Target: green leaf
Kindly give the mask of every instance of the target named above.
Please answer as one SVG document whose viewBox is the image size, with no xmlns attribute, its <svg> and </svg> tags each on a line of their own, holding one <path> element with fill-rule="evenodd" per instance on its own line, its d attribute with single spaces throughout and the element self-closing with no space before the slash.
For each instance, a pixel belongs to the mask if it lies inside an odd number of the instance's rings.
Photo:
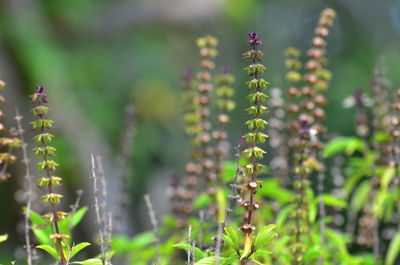
<svg viewBox="0 0 400 265">
<path fill-rule="evenodd" d="M 226 234 L 222 234 L 222 239 L 223 237 L 224 241 L 228 243 L 235 251 L 239 249 L 239 239 L 237 229 L 232 226 L 229 226 L 224 228 Z"/>
<path fill-rule="evenodd" d="M 253 239 L 252 235 L 246 234 L 244 238 L 244 242 L 243 251 L 241 255 L 240 260 L 244 260 L 242 259 L 246 258 L 251 255 L 251 251 L 253 244 Z"/>
<path fill-rule="evenodd" d="M 89 242 L 83 242 L 78 244 L 73 247 L 69 256 L 70 256 L 70 258 L 74 257 L 76 254 L 86 247 L 92 244 L 88 243 Z"/>
<path fill-rule="evenodd" d="M 324 156 L 326 157 L 330 157 L 342 152 L 344 152 L 348 155 L 352 155 L 355 151 L 363 151 L 364 147 L 364 143 L 362 140 L 355 137 L 339 137 L 337 138 L 332 140 L 327 143 L 324 149 Z"/>
<path fill-rule="evenodd" d="M 75 264 L 90 265 L 103 265 L 102 261 L 100 260 L 102 259 L 88 259 L 88 260 L 77 262 L 73 262 L 70 264 Z"/>
<path fill-rule="evenodd" d="M 47 225 L 47 222 L 40 215 L 33 211 L 31 211 L 30 216 L 30 220 L 32 223 L 32 227 L 34 227 L 33 229 L 32 229 L 40 244 L 45 245 L 51 245 L 52 243 L 48 236 L 50 236 L 52 232 L 50 226 L 45 227 L 43 228 L 35 229 L 35 227 L 39 227 L 39 226 L 43 225 Z"/>
<path fill-rule="evenodd" d="M 6 234 L 2 234 L 4 235 L 0 235 L 0 243 L 6 241 L 8 239 L 8 235 Z"/>
<path fill-rule="evenodd" d="M 59 222 L 59 225 L 60 233 L 69 234 L 70 234 L 70 226 L 72 226 L 72 228 L 76 227 L 77 224 L 81 221 L 88 209 L 89 208 L 85 206 L 77 210 L 74 215 L 73 218 L 73 220 L 70 212 L 67 217 L 63 220 Z M 72 222 L 71 224 L 71 220 L 72 218 Z"/>
<path fill-rule="evenodd" d="M 277 227 L 281 228 L 284 224 L 290 212 L 294 210 L 295 209 L 295 205 L 293 204 L 289 204 L 281 210 L 280 210 L 279 214 L 276 219 L 276 223 Z"/>
<path fill-rule="evenodd" d="M 337 253 L 343 257 L 340 258 L 347 259 L 349 258 L 349 254 L 346 246 L 346 242 L 345 237 L 341 234 L 331 229 L 327 228 L 325 231 L 325 234 L 328 239 L 339 249 L 339 253 Z"/>
<path fill-rule="evenodd" d="M 200 248 L 195 247 L 195 250 L 194 248 L 196 259 L 202 259 L 208 256 L 199 249 Z M 174 244 L 174 247 L 177 247 L 185 250 L 186 252 L 188 249 L 189 245 L 187 244 Z"/>
<path fill-rule="evenodd" d="M 226 258 L 225 261 L 224 261 L 219 264 L 222 265 L 227 265 L 231 264 L 236 261 L 239 261 L 240 260 L 239 257 L 228 257 L 230 258 Z M 219 260 L 221 261 L 221 259 Z"/>
<path fill-rule="evenodd" d="M 55 250 L 52 246 L 48 245 L 40 245 L 36 246 L 36 248 L 43 249 L 44 250 L 51 255 L 56 259 L 59 260 L 60 258 L 60 256 L 56 249 Z"/>
<path fill-rule="evenodd" d="M 395 174 L 395 168 L 393 167 L 388 167 L 384 169 L 381 179 L 381 187 L 384 189 L 388 189 L 390 182 L 394 176 Z"/>
<path fill-rule="evenodd" d="M 120 253 L 128 252 L 133 251 L 139 251 L 147 247 L 154 242 L 154 233 L 152 232 L 144 232 L 137 235 L 133 238 L 131 239 L 123 235 L 120 236 L 116 236 L 112 238 L 113 245 L 113 249 Z"/>
<path fill-rule="evenodd" d="M 276 226 L 275 224 L 272 224 L 265 226 L 258 234 L 255 241 L 255 248 L 258 249 L 262 248 L 265 245 L 273 239 L 278 234 L 273 230 L 277 227 Z"/>
<path fill-rule="evenodd" d="M 385 265 L 393 265 L 395 261 L 399 254 L 400 250 L 400 232 L 397 232 L 390 242 L 389 246 L 385 259 Z"/>
<path fill-rule="evenodd" d="M 216 195 L 216 199 L 218 206 L 218 223 L 222 223 L 225 219 L 225 209 L 227 206 L 227 197 L 224 191 L 224 189 L 220 188 L 222 189 L 218 189 Z"/>
<path fill-rule="evenodd" d="M 375 138 L 374 140 L 378 142 L 379 143 L 388 142 L 392 139 L 391 138 L 390 134 L 389 134 L 385 132 L 380 131 L 376 133 Z"/>
<path fill-rule="evenodd" d="M 193 203 L 193 208 L 195 209 L 199 209 L 203 208 L 211 203 L 211 198 L 208 194 L 202 193 L 204 194 L 200 194 Z"/>
<path fill-rule="evenodd" d="M 236 169 L 237 163 L 235 162 L 230 161 L 226 161 L 224 162 L 223 163 L 223 169 L 222 176 L 224 183 L 227 183 L 233 181 L 234 177 L 236 173 Z"/>
<path fill-rule="evenodd" d="M 347 208 L 348 206 L 348 205 L 347 201 L 344 200 L 336 197 L 330 194 L 323 194 L 322 197 L 323 201 L 325 205 L 339 207 L 343 208 Z M 320 198 L 314 198 L 317 200 Z"/>
<path fill-rule="evenodd" d="M 217 257 L 213 256 L 209 257 L 207 257 L 202 259 L 195 263 L 195 265 L 214 265 L 217 259 Z M 226 258 L 221 257 L 219 258 L 220 262 L 226 261 L 225 260 Z"/>
<path fill-rule="evenodd" d="M 258 190 L 258 194 L 269 198 L 273 198 L 277 200 L 281 203 L 284 204 L 289 203 L 293 200 L 294 194 L 290 191 L 286 189 L 282 188 L 278 180 L 279 179 L 273 178 L 275 179 L 270 178 L 272 179 L 268 179 L 264 180 L 262 184 L 262 188 Z"/>
<path fill-rule="evenodd" d="M 369 196 L 369 194 L 371 187 L 370 181 L 366 180 L 367 181 L 364 181 L 359 185 L 354 194 L 351 201 L 350 207 L 356 212 L 360 211 L 363 206 L 366 202 Z"/>
<path fill-rule="evenodd" d="M 322 253 L 319 248 L 319 246 L 314 246 L 308 249 L 307 250 L 304 256 L 304 262 L 309 262 L 321 256 L 322 254 Z"/>
<path fill-rule="evenodd" d="M 255 257 L 263 257 L 271 255 L 272 253 L 271 251 L 263 250 L 256 250 L 254 256 Z"/>
</svg>

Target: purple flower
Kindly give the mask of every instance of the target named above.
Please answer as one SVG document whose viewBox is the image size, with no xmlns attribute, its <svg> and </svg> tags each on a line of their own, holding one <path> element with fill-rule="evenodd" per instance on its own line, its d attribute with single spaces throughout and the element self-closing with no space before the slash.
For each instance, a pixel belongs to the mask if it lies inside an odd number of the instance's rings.
<svg viewBox="0 0 400 265">
<path fill-rule="evenodd" d="M 44 92 L 44 86 L 42 85 L 36 85 L 36 93 L 30 96 L 32 98 L 32 102 L 33 101 L 39 100 L 39 102 L 45 103 L 49 103 L 47 101 L 47 97 L 48 97 Z"/>
<path fill-rule="evenodd" d="M 177 189 L 179 187 L 180 183 L 179 179 L 176 175 L 172 175 L 174 176 L 170 177 L 170 184 L 169 182 L 170 186 L 174 189 Z"/>
<path fill-rule="evenodd" d="M 308 127 L 309 125 L 309 124 L 308 120 L 304 119 L 301 119 L 299 123 L 301 128 L 304 129 Z"/>
<path fill-rule="evenodd" d="M 42 93 L 44 90 L 44 86 L 42 85 L 36 85 L 36 93 Z"/>
<path fill-rule="evenodd" d="M 301 137 L 304 139 L 308 138 L 310 135 L 310 127 L 309 129 L 310 124 L 308 120 L 306 119 L 300 119 L 299 123 L 300 127 L 299 131 L 298 131 Z"/>
<path fill-rule="evenodd" d="M 186 66 L 183 73 L 183 79 L 187 81 L 189 81 L 193 79 L 193 77 L 194 77 L 192 68 L 188 66 Z"/>
<path fill-rule="evenodd" d="M 255 32 L 250 32 L 248 33 L 249 37 L 250 37 L 248 42 L 250 46 L 256 46 L 261 44 L 262 43 L 260 39 L 258 39 L 258 34 Z"/>
<path fill-rule="evenodd" d="M 363 107 L 364 103 L 364 95 L 362 90 L 361 89 L 357 89 L 353 94 L 354 101 L 357 106 L 359 107 Z"/>
</svg>

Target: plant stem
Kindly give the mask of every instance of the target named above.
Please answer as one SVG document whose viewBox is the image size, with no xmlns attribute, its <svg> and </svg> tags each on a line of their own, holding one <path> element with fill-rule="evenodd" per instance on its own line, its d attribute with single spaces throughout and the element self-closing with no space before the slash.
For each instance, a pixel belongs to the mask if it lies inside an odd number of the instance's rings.
<svg viewBox="0 0 400 265">
<path fill-rule="evenodd" d="M 25 239 L 27 255 L 27 261 L 28 265 L 32 265 L 32 250 L 30 238 L 30 230 L 31 226 L 30 223 L 30 219 L 32 199 L 32 183 L 33 177 L 30 172 L 28 155 L 27 152 L 27 144 L 24 139 L 24 131 L 21 123 L 22 117 L 19 113 L 17 108 L 16 110 L 16 115 L 15 119 L 17 122 L 18 133 L 21 143 L 22 156 L 23 158 L 22 163 L 24 164 L 25 172 L 26 190 L 27 200 L 25 216 Z"/>
</svg>

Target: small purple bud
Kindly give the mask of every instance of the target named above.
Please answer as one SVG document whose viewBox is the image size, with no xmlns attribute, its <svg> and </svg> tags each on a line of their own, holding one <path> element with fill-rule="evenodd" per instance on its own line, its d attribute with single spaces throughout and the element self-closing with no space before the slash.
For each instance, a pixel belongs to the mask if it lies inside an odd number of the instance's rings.
<svg viewBox="0 0 400 265">
<path fill-rule="evenodd" d="M 358 89 L 353 93 L 353 97 L 355 102 L 358 107 L 363 107 L 364 103 L 363 98 L 363 91 L 360 89 Z"/>
<path fill-rule="evenodd" d="M 183 75 L 183 79 L 188 81 L 193 79 L 193 77 L 194 77 L 192 68 L 188 66 L 187 65 L 184 69 Z"/>
<path fill-rule="evenodd" d="M 257 33 L 255 32 L 249 32 L 248 34 L 250 38 L 255 39 L 258 37 Z"/>
<path fill-rule="evenodd" d="M 248 34 L 250 38 L 248 42 L 250 46 L 256 46 L 261 44 L 262 43 L 260 39 L 258 39 L 258 34 L 255 32 L 249 32 Z"/>
<path fill-rule="evenodd" d="M 36 85 L 36 93 L 42 93 L 44 90 L 44 86 L 42 85 Z"/>
<path fill-rule="evenodd" d="M 180 183 L 180 182 L 177 176 L 175 175 L 173 175 L 170 179 L 170 186 L 175 189 L 177 189 Z"/>
<path fill-rule="evenodd" d="M 303 129 L 308 127 L 309 126 L 309 122 L 305 119 L 301 119 L 299 123 L 301 128 L 303 128 Z"/>
</svg>

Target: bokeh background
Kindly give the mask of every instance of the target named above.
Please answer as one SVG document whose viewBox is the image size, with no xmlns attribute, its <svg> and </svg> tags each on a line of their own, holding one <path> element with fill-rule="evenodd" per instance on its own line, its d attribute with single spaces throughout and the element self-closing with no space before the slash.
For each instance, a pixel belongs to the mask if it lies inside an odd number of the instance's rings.
<svg viewBox="0 0 400 265">
<path fill-rule="evenodd" d="M 150 192 L 158 217 L 168 212 L 168 198 L 165 192 L 173 175 L 182 176 L 185 159 L 186 146 L 180 112 L 181 76 L 185 66 L 197 67 L 199 56 L 195 39 L 208 33 L 219 39 L 219 55 L 216 60 L 218 72 L 225 65 L 236 75 L 235 96 L 238 106 L 232 116 L 230 140 L 233 145 L 238 142 L 245 128 L 243 111 L 247 104 L 243 82 L 248 78 L 243 70 L 246 63 L 240 54 L 247 49 L 247 31 L 257 31 L 263 41 L 262 49 L 265 53 L 266 77 L 275 87 L 286 88 L 283 50 L 292 45 L 305 52 L 309 47 L 319 13 L 325 7 L 335 8 L 338 18 L 329 38 L 328 52 L 333 78 L 328 94 L 329 102 L 326 124 L 330 129 L 329 133 L 352 134 L 354 129 L 351 109 L 343 109 L 342 101 L 358 87 L 368 91 L 368 85 L 377 57 L 384 56 L 389 78 L 395 86 L 400 86 L 400 0 L 339 0 L 333 1 L 311 0 L 285 0 L 273 1 L 251 0 L 112 0 L 0 0 L 0 78 L 8 84 L 3 93 L 7 102 L 2 106 L 7 127 L 14 126 L 15 105 L 24 116 L 23 123 L 31 150 L 33 133 L 28 127 L 32 118 L 28 96 L 37 84 L 44 84 L 49 96 L 52 118 L 55 122 L 56 146 L 58 150 L 59 174 L 64 177 L 65 208 L 75 200 L 75 190 L 82 188 L 85 192 L 83 205 L 92 205 L 92 189 L 89 177 L 89 152 L 103 156 L 109 187 L 110 206 L 120 193 L 115 182 L 115 177 L 121 169 L 117 167 L 116 158 L 121 151 L 125 107 L 133 104 L 137 111 L 134 140 L 132 144 L 133 154 L 129 162 L 132 172 L 129 177 L 131 201 L 124 217 L 128 222 L 125 231 L 129 236 L 150 226 L 144 208 L 143 195 Z M 10 237 L 8 244 L 0 246 L 5 256 L 19 256 L 23 239 L 21 232 L 23 170 L 19 162 L 12 167 L 14 177 L 7 182 L 0 184 L 0 233 L 8 233 Z M 90 218 L 85 218 L 79 234 L 85 241 L 92 239 L 94 223 Z M 33 167 L 34 160 L 32 156 L 32 172 L 38 174 Z"/>
</svg>

